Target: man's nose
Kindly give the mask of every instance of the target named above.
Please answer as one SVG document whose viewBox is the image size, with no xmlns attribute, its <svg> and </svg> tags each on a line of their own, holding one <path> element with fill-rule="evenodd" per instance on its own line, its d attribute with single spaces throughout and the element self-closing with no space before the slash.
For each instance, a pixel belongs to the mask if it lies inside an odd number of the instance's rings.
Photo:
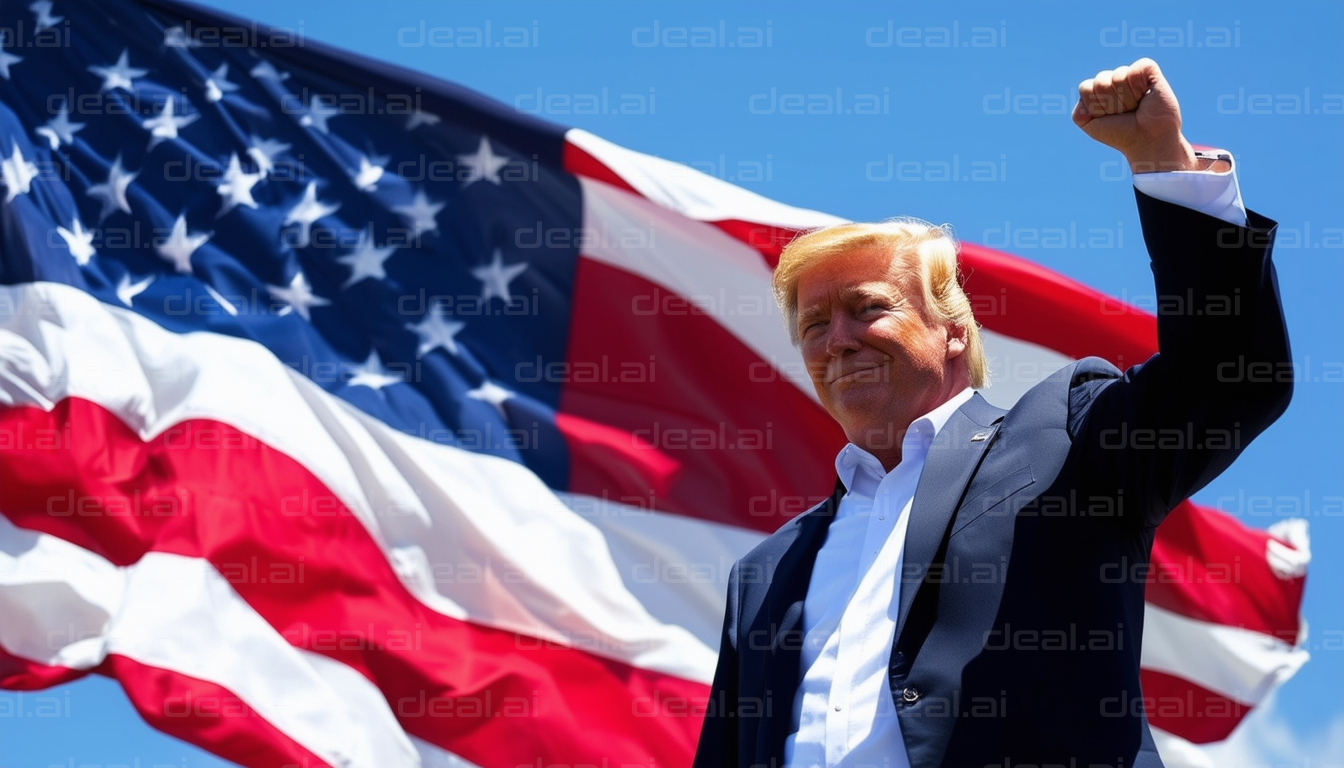
<svg viewBox="0 0 1344 768">
<path fill-rule="evenodd" d="M 832 357 L 840 357 L 846 352 L 859 350 L 862 330 L 862 324 L 856 319 L 845 313 L 836 313 L 830 320 L 827 327 L 826 346 L 826 353 Z"/>
</svg>

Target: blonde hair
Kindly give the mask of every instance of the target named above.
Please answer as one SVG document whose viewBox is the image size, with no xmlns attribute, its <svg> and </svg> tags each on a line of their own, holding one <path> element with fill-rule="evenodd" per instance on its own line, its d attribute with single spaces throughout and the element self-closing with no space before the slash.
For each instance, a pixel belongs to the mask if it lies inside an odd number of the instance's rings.
<svg viewBox="0 0 1344 768">
<path fill-rule="evenodd" d="M 774 295 L 783 315 L 792 343 L 799 345 L 798 328 L 797 285 L 804 271 L 827 259 L 860 249 L 879 249 L 891 254 L 892 259 L 902 258 L 920 279 L 925 310 L 938 322 L 952 324 L 966 331 L 966 358 L 972 387 L 979 389 L 988 385 L 987 362 L 970 301 L 962 287 L 957 260 L 959 248 L 949 225 L 937 226 L 919 219 L 903 217 L 876 223 L 850 223 L 831 226 L 800 235 L 784 248 L 773 276 Z"/>
</svg>

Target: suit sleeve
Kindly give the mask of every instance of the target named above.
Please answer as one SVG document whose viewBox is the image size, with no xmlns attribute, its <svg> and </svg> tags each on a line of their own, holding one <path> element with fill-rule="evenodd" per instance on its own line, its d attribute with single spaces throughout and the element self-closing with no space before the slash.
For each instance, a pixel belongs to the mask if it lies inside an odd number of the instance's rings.
<svg viewBox="0 0 1344 768">
<path fill-rule="evenodd" d="M 1121 374 L 1113 366 L 1092 358 L 1079 362 L 1069 393 L 1069 429 L 1074 441 L 1070 461 L 1076 461 L 1092 492 L 1120 497 L 1121 519 L 1136 525 L 1157 526 L 1173 508 L 1225 470 L 1247 445 L 1286 410 L 1293 387 L 1293 368 L 1272 258 L 1275 222 L 1250 211 L 1246 228 L 1195 211 L 1135 192 L 1155 279 L 1159 354 Z"/>
<path fill-rule="evenodd" d="M 738 698 L 738 648 L 737 635 L 739 596 L 739 577 L 740 561 L 731 568 L 728 582 L 727 599 L 718 659 L 704 721 L 693 763 L 693 768 L 723 768 L 738 764 L 738 747 L 737 718 L 730 716 L 736 713 Z"/>
</svg>

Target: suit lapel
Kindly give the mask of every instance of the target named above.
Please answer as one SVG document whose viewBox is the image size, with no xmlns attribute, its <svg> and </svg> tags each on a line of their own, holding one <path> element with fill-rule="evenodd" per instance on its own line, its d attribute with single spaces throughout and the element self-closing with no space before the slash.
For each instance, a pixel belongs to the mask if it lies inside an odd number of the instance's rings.
<svg viewBox="0 0 1344 768">
<path fill-rule="evenodd" d="M 832 495 L 815 513 L 800 516 L 788 525 L 794 532 L 792 539 L 782 543 L 784 550 L 778 561 L 767 597 L 767 615 L 774 639 L 770 645 L 777 664 L 783 655 L 791 652 L 796 658 L 801 642 L 786 641 L 786 633 L 796 630 L 801 633 L 802 606 L 806 596 L 814 563 L 839 503 L 845 492 L 843 484 L 838 481 Z"/>
<path fill-rule="evenodd" d="M 923 580 L 948 530 L 949 524 L 968 484 L 978 467 L 988 446 L 992 443 L 1000 421 L 1007 412 L 990 404 L 977 392 L 948 420 L 930 447 L 913 500 L 903 554 L 902 574 L 912 574 L 911 578 L 900 583 L 900 603 L 897 624 L 898 635 L 904 630 L 907 618 Z"/>
<path fill-rule="evenodd" d="M 757 733 L 757 755 L 781 755 L 791 722 L 790 711 L 800 680 L 801 650 L 803 642 L 803 608 L 815 561 L 845 490 L 838 478 L 832 495 L 815 513 L 803 515 L 786 525 L 792 532 L 791 538 L 780 542 L 783 549 L 766 596 L 765 621 L 754 626 L 768 628 L 770 644 L 761 658 L 768 668 L 761 680 L 771 689 L 759 692 L 766 699 L 777 696 L 782 698 L 774 703 L 775 716 L 767 719 L 767 726 Z"/>
</svg>

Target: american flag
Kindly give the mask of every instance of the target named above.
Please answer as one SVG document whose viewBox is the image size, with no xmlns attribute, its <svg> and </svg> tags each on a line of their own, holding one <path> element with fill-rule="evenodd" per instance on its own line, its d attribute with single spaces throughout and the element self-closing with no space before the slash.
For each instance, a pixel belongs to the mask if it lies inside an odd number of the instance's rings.
<svg viewBox="0 0 1344 768">
<path fill-rule="evenodd" d="M 731 563 L 783 522 L 829 495 L 841 433 L 819 406 L 770 298 L 770 272 L 781 246 L 797 232 L 841 219 L 784 205 L 687 168 L 530 117 L 466 89 L 239 19 L 165 0 L 36 3 L 0 6 L 0 172 L 0 688 L 34 691 L 95 673 L 114 677 L 150 725 L 246 766 L 689 765 L 705 707 Z M 1151 566 L 1121 563 L 1110 577 L 1148 582 L 1143 681 L 1145 707 L 1169 765 L 1201 765 L 1200 745 L 1225 739 L 1249 709 L 1305 663 L 1298 612 L 1309 554 L 1300 520 L 1263 532 L 1187 502 L 1159 530 Z M 986 394 L 1001 407 L 1071 359 L 1094 353 L 1126 367 L 1156 351 L 1153 318 L 1026 261 L 968 244 L 960 257 L 998 380 Z"/>
</svg>

